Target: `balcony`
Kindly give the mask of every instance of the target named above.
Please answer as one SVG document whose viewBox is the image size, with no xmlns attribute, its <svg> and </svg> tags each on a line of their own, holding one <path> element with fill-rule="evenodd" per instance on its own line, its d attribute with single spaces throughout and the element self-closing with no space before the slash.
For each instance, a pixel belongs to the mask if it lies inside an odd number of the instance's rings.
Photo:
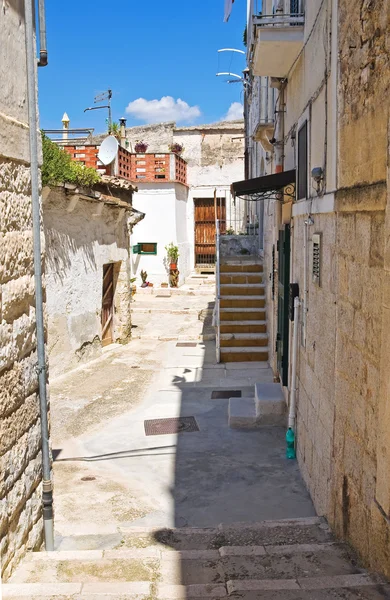
<svg viewBox="0 0 390 600">
<path fill-rule="evenodd" d="M 266 152 L 271 152 L 273 147 L 269 140 L 274 136 L 274 131 L 275 89 L 270 86 L 270 77 L 259 77 L 254 79 L 252 90 L 252 100 L 249 108 L 250 120 L 250 134 L 253 140 L 260 143 Z"/>
<path fill-rule="evenodd" d="M 187 162 L 180 156 L 173 153 L 147 153 L 139 154 L 131 153 L 119 147 L 117 173 L 118 175 L 138 184 L 145 183 L 160 183 L 165 182 L 187 184 Z"/>
<path fill-rule="evenodd" d="M 254 75 L 282 78 L 286 77 L 303 47 L 304 41 L 304 14 L 298 13 L 292 14 L 256 15 L 252 16 L 252 29 L 250 38 L 250 44 L 248 44 L 248 58 L 253 70 Z"/>
</svg>

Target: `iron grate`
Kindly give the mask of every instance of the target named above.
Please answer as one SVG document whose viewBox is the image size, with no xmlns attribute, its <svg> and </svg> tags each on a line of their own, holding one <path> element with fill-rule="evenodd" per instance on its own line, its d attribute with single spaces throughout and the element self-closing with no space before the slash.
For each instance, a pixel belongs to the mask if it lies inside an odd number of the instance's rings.
<svg viewBox="0 0 390 600">
<path fill-rule="evenodd" d="M 148 420 L 144 421 L 145 436 L 158 435 L 163 435 L 190 432 L 195 432 L 199 431 L 199 427 L 195 418 L 193 416 L 189 417 L 167 418 Z"/>
<path fill-rule="evenodd" d="M 176 345 L 176 347 L 196 347 L 197 345 L 197 343 L 193 342 L 178 342 Z"/>
<path fill-rule="evenodd" d="M 214 390 L 211 395 L 211 399 L 224 399 L 237 398 L 241 398 L 243 393 L 239 390 Z"/>
</svg>

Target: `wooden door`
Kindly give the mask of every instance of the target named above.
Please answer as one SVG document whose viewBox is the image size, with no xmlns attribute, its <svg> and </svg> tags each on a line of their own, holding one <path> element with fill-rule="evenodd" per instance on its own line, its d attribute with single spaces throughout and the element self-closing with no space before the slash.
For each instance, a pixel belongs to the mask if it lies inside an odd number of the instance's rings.
<svg viewBox="0 0 390 600">
<path fill-rule="evenodd" d="M 288 315 L 289 299 L 290 260 L 290 226 L 285 224 L 284 229 L 279 231 L 278 252 L 278 314 L 276 347 L 277 353 L 277 360 L 278 370 L 281 380 L 283 386 L 287 386 L 288 382 L 289 337 L 289 319 Z"/>
<path fill-rule="evenodd" d="M 215 264 L 215 254 L 216 216 L 220 221 L 220 229 L 221 233 L 225 233 L 226 229 L 226 205 L 225 198 L 217 198 L 216 201 L 212 198 L 194 199 L 195 217 L 195 263 L 198 267 L 204 265 L 206 266 Z"/>
<path fill-rule="evenodd" d="M 103 266 L 103 279 L 102 302 L 102 314 L 101 318 L 102 324 L 102 345 L 105 346 L 113 343 L 113 324 L 114 302 L 114 264 L 112 263 Z"/>
</svg>

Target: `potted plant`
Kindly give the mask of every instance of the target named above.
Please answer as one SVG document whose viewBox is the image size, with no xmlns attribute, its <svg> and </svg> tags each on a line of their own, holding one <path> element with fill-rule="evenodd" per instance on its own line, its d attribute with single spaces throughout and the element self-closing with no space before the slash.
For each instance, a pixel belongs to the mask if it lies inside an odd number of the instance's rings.
<svg viewBox="0 0 390 600">
<path fill-rule="evenodd" d="M 162 282 L 161 284 L 161 288 L 168 288 L 168 282 Z"/>
<path fill-rule="evenodd" d="M 176 142 L 169 145 L 169 151 L 178 155 L 180 155 L 184 150 L 184 146 L 181 144 Z"/>
<path fill-rule="evenodd" d="M 141 270 L 140 275 L 142 280 L 142 284 L 141 287 L 143 288 L 148 287 L 147 278 L 147 272 L 143 270 Z"/>
<path fill-rule="evenodd" d="M 176 270 L 177 268 L 177 263 L 179 256 L 179 251 L 178 246 L 175 246 L 172 241 L 170 244 L 165 247 L 170 265 L 170 270 Z"/>
<path fill-rule="evenodd" d="M 142 154 L 146 152 L 148 147 L 148 143 L 145 142 L 140 140 L 136 140 L 134 148 L 136 153 L 138 153 Z"/>
</svg>

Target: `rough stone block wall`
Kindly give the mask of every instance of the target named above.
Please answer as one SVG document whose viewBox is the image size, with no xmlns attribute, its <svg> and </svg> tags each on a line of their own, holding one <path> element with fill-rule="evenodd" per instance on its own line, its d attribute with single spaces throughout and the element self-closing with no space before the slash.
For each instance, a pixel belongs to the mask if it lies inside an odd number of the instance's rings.
<svg viewBox="0 0 390 600">
<path fill-rule="evenodd" d="M 38 393 L 34 295 L 31 203 L 30 190 L 30 170 L 25 164 L 0 157 L 0 461 L 0 545 L 2 574 L 5 580 L 27 549 L 37 549 L 42 541 L 41 484 L 41 444 Z"/>
<path fill-rule="evenodd" d="M 298 388 L 298 418 L 297 422 L 298 458 L 303 476 L 312 496 L 318 515 L 328 515 L 331 497 L 331 479 L 334 409 L 334 381 L 336 334 L 335 246 L 335 214 L 330 214 L 312 215 L 315 224 L 308 226 L 308 300 L 306 344 L 303 344 L 304 334 L 302 329 L 299 347 Z M 304 253 L 305 217 L 295 218 L 292 236 L 292 280 L 298 283 L 303 297 L 304 281 Z M 314 233 L 321 233 L 321 261 L 320 284 L 312 282 L 312 237 Z"/>
<path fill-rule="evenodd" d="M 29 138 L 26 71 L 24 9 L 24 0 L 14 0 L 1 2 L 0 35 L 0 234 L 0 550 L 3 581 L 8 578 L 12 571 L 27 549 L 37 549 L 42 541 L 41 490 L 41 443 L 38 395 L 34 287 L 31 198 L 29 160 Z"/>
<path fill-rule="evenodd" d="M 345 212 L 341 210 L 338 214 L 337 243 L 338 265 L 337 332 L 335 385 L 335 405 L 332 498 L 330 519 L 338 534 L 351 542 L 368 564 L 385 572 L 390 576 L 390 549 L 388 541 L 384 545 L 380 540 L 390 534 L 390 523 L 381 512 L 376 499 L 376 489 L 378 481 L 377 457 L 379 416 L 382 402 L 380 386 L 381 378 L 382 330 L 384 263 L 384 232 L 385 210 Z M 354 190 L 338 198 L 340 207 L 356 201 L 362 192 Z M 386 191 L 383 185 L 381 189 L 377 189 L 378 198 L 384 200 Z"/>
<path fill-rule="evenodd" d="M 388 250 L 390 232 L 389 213 L 389 182 L 386 178 L 389 161 L 389 80 L 390 52 L 388 42 L 390 22 L 390 4 L 385 0 L 339 0 L 339 51 L 340 55 L 339 96 L 338 185 L 340 189 L 337 195 L 338 225 L 337 231 L 338 279 L 336 370 L 334 445 L 333 503 L 330 519 L 337 533 L 350 541 L 368 565 L 390 576 L 390 448 L 388 440 L 390 425 L 389 352 L 390 342 L 388 281 L 390 265 Z"/>
</svg>

